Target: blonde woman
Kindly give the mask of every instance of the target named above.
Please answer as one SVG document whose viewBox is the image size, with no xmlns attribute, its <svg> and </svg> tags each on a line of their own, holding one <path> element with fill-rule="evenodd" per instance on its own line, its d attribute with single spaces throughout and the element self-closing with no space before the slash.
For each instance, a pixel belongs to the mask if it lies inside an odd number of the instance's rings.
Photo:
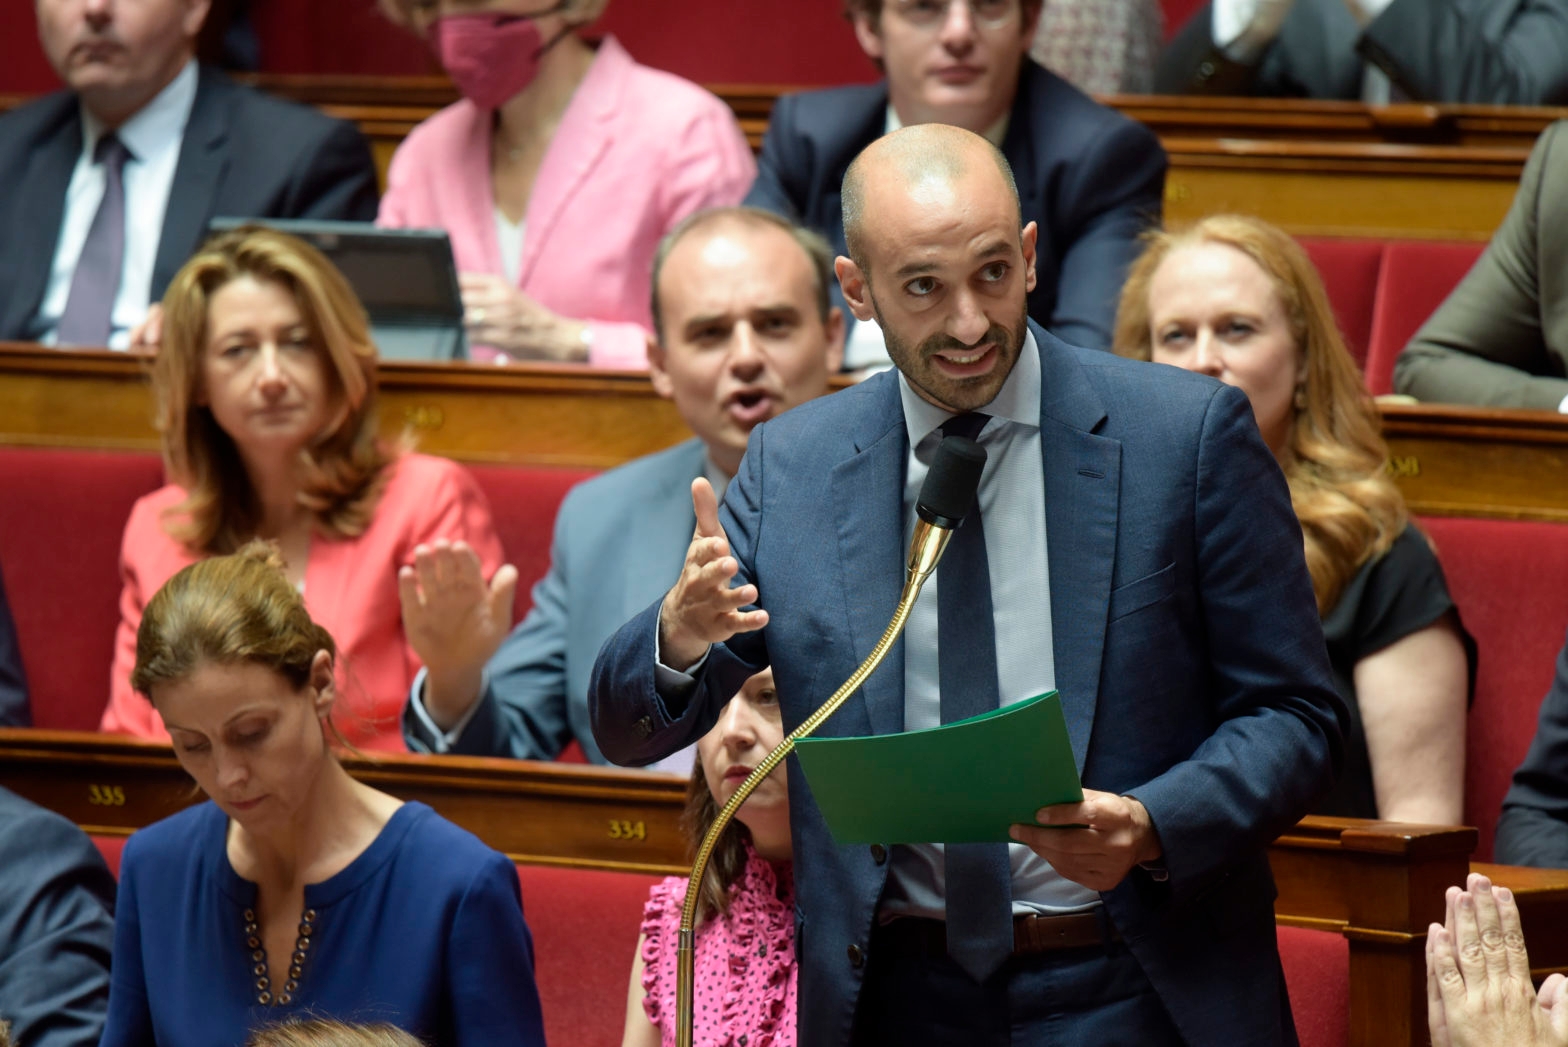
<svg viewBox="0 0 1568 1047">
<path fill-rule="evenodd" d="M 1211 375 L 1248 393 L 1260 432 L 1286 475 L 1339 688 L 1351 709 L 1345 768 L 1317 813 L 1454 825 L 1462 818 L 1465 722 L 1472 646 L 1460 623 L 1433 550 L 1409 518 L 1401 495 L 1386 473 L 1387 454 L 1373 404 L 1338 332 L 1319 276 L 1296 241 L 1270 224 L 1245 216 L 1213 216 L 1182 232 L 1154 234 L 1132 270 L 1122 292 L 1115 336 L 1118 353 Z"/>
<path fill-rule="evenodd" d="M 423 804 L 399 800 L 350 778 L 329 742 L 338 650 L 331 635 L 313 620 L 272 549 L 255 542 L 233 555 L 210 558 L 182 569 L 149 601 L 138 629 L 132 685 L 152 702 L 173 735 L 175 756 L 209 800 L 135 833 L 123 850 L 107 1018 L 100 1047 L 198 1047 L 243 1043 L 254 1030 L 295 1017 L 385 1021 L 438 1047 L 496 1044 L 544 1047 L 542 1018 L 516 872 L 510 861 Z"/>
<path fill-rule="evenodd" d="M 129 685 L 136 633 L 147 598 L 180 569 L 207 556 L 232 552 L 254 537 L 274 542 L 285 559 L 287 575 L 315 616 L 338 637 L 341 703 L 336 725 L 346 740 L 361 748 L 403 750 L 401 717 L 410 685 L 422 664 L 445 661 L 446 651 L 415 648 L 404 634 L 399 609 L 399 570 L 413 562 L 416 547 L 442 540 L 466 543 L 500 584 L 495 605 L 508 615 L 515 572 L 499 569 L 502 554 L 486 501 L 468 472 L 448 460 L 403 452 L 381 441 L 376 406 L 376 356 L 364 311 L 340 273 L 314 247 L 275 231 L 252 227 L 223 235 L 207 245 L 176 275 L 163 301 L 161 344 L 151 375 L 169 485 L 137 501 L 122 540 L 121 621 L 103 730 L 157 739 L 169 738 L 153 707 Z"/>
</svg>

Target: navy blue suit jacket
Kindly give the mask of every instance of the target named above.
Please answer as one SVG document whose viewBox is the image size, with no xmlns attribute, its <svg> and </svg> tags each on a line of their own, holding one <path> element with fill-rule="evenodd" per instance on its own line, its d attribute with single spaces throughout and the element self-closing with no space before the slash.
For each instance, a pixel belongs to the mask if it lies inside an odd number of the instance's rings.
<svg viewBox="0 0 1568 1047">
<path fill-rule="evenodd" d="M 10 1022 L 14 1042 L 31 1047 L 96 1047 L 107 1010 L 116 885 L 108 867 L 86 834 L 63 818 L 0 787 L 0 1018 Z"/>
<path fill-rule="evenodd" d="M 1245 394 L 1201 376 L 1070 346 L 1036 329 L 1042 360 L 1042 438 L 1055 673 L 1081 778 L 1089 788 L 1133 795 L 1147 807 L 1162 843 L 1168 880 L 1137 870 L 1103 898 L 1109 913 L 1190 1044 L 1291 1044 L 1295 1040 L 1277 954 L 1266 844 L 1305 813 L 1338 768 L 1345 711 L 1334 686 L 1295 518 L 1281 472 L 1259 436 Z M 754 581 L 771 619 L 766 629 L 714 646 L 684 707 L 657 694 L 654 675 L 657 603 L 622 628 L 601 653 L 589 693 L 596 734 L 604 753 L 619 763 L 648 763 L 702 736 L 749 672 L 773 666 L 786 729 L 793 729 L 847 677 L 881 637 L 904 579 L 903 490 L 908 444 L 895 374 L 889 372 L 794 410 L 756 429 L 720 515 L 744 579 Z M 801 1044 L 847 1043 L 863 973 L 847 956 L 851 944 L 866 951 L 886 871 L 867 848 L 835 846 L 794 761 L 789 780 L 797 891 Z M 902 639 L 886 663 L 819 732 L 828 736 L 895 733 L 903 727 Z"/>
<path fill-rule="evenodd" d="M 367 141 L 352 124 L 328 117 L 309 107 L 277 99 L 235 83 L 214 70 L 202 69 L 173 180 L 150 287 L 151 301 L 159 300 L 177 271 L 206 237 L 206 226 L 212 217 L 309 218 L 374 221 L 379 201 L 375 169 Z M 43 299 L 63 217 L 66 191 L 82 148 L 82 123 L 77 95 L 63 90 L 0 116 L 0 222 L 6 250 L 0 252 L 0 340 L 24 339 Z"/>
<path fill-rule="evenodd" d="M 1020 195 L 1023 220 L 1038 222 L 1038 284 L 1029 299 L 1029 316 L 1067 342 L 1097 348 L 1110 347 L 1117 300 L 1127 269 L 1140 251 L 1139 234 L 1161 219 L 1167 155 L 1151 131 L 1092 99 L 1038 64 L 1025 59 L 1002 151 L 1012 167 Z M 842 179 L 854 156 L 885 132 L 888 92 L 885 82 L 782 96 L 772 112 L 760 159 L 758 176 L 744 203 L 777 212 L 823 234 L 838 253 L 846 254 L 840 199 Z M 842 307 L 842 294 L 835 281 L 831 290 Z"/>
</svg>

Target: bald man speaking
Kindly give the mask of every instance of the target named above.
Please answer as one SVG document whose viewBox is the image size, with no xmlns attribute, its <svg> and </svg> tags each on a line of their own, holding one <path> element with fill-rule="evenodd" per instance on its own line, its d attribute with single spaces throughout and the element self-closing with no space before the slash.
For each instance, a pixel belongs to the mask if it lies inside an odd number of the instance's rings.
<svg viewBox="0 0 1568 1047">
<path fill-rule="evenodd" d="M 981 137 L 955 128 L 921 124 L 878 139 L 849 168 L 842 191 L 848 255 L 835 263 L 843 293 L 858 319 L 878 319 L 897 369 L 758 426 L 720 510 L 704 480 L 693 484 L 698 525 L 681 578 L 667 596 L 623 627 L 599 655 L 590 694 L 596 739 L 612 761 L 644 765 L 701 737 L 746 676 L 772 665 L 788 730 L 800 724 L 868 655 L 897 604 L 918 491 L 943 432 L 972 432 L 989 453 L 977 506 L 918 602 L 894 655 L 818 733 L 831 737 L 919 729 L 1058 688 L 1086 799 L 1037 812 L 1042 827 L 1013 826 L 1014 844 L 837 847 L 800 772 L 790 776 L 798 912 L 799 1044 L 1295 1045 L 1276 944 L 1266 843 L 1304 813 L 1338 767 L 1345 710 L 1335 693 L 1289 494 L 1241 393 L 1204 377 L 1067 346 L 1027 319 L 1026 295 L 1034 282 L 1035 224 L 1024 225 L 1006 160 Z"/>
</svg>

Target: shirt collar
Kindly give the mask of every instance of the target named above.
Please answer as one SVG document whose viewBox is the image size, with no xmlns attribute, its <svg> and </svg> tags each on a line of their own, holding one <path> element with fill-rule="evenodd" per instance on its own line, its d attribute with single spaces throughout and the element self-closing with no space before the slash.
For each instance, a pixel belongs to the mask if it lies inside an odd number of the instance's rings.
<svg viewBox="0 0 1568 1047">
<path fill-rule="evenodd" d="M 195 101 L 197 85 L 197 64 L 194 59 L 187 63 L 171 82 L 118 129 L 118 136 L 129 151 L 132 159 L 145 161 L 156 152 L 182 137 Z M 88 156 L 93 155 L 98 140 L 104 132 L 104 126 L 83 106 L 83 147 Z"/>
<path fill-rule="evenodd" d="M 1003 113 L 1001 117 L 983 132 L 983 136 L 993 145 L 1000 149 L 1006 136 L 1010 121 L 1010 109 Z M 890 100 L 887 106 L 884 133 L 889 134 L 900 129 L 904 126 Z"/>
<path fill-rule="evenodd" d="M 731 477 L 722 470 L 713 460 L 711 456 L 705 452 L 703 466 L 703 475 L 709 482 L 718 501 L 722 502 Z"/>
<path fill-rule="evenodd" d="M 1016 363 L 1001 389 L 989 404 L 977 409 L 987 414 L 1039 430 L 1042 374 L 1038 347 L 1031 331 L 1026 330 L 1025 341 Z M 954 415 L 926 401 L 913 388 L 901 371 L 898 376 L 901 402 L 910 446 L 915 448 Z"/>
</svg>

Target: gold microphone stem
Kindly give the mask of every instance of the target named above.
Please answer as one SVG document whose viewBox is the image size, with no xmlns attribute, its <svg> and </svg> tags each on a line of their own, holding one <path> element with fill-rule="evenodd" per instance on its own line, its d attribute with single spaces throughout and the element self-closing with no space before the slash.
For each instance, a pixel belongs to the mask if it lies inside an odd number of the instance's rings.
<svg viewBox="0 0 1568 1047">
<path fill-rule="evenodd" d="M 722 808 L 697 850 L 687 887 L 678 937 L 678 976 L 677 981 L 678 1047 L 693 1047 L 693 1031 L 695 936 L 694 929 L 700 886 L 718 838 L 753 792 L 789 754 L 799 739 L 808 736 L 830 717 L 884 660 L 903 628 L 922 587 L 938 562 L 952 531 L 917 520 L 908 563 L 908 576 L 896 610 L 880 640 L 862 664 L 842 686 L 761 761 Z"/>
</svg>

